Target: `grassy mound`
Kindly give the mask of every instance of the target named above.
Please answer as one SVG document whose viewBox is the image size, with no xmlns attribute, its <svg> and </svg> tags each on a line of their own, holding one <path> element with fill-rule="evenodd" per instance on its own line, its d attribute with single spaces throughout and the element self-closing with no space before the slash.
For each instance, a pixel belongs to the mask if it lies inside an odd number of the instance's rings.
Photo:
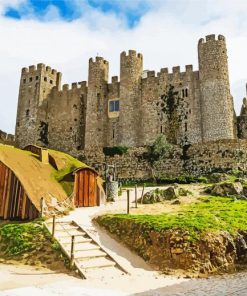
<svg viewBox="0 0 247 296">
<path fill-rule="evenodd" d="M 8 263 L 9 261 L 14 262 L 13 261 L 24 264 L 33 265 L 39 267 L 45 267 L 54 270 L 66 271 L 65 265 L 67 264 L 67 259 L 63 255 L 58 244 L 53 240 L 48 232 L 43 226 L 42 221 L 36 220 L 36 221 L 25 223 L 4 223 L 0 224 L 0 256 L 1 260 Z"/>
<path fill-rule="evenodd" d="M 191 237 L 196 238 L 203 232 L 211 231 L 212 232 L 221 230 L 225 230 L 232 234 L 233 234 L 240 230 L 247 230 L 247 202 L 243 200 L 235 200 L 234 198 L 209 196 L 201 197 L 196 203 L 187 205 L 181 208 L 178 213 L 171 213 L 155 215 L 129 215 L 125 214 L 105 215 L 97 218 L 98 222 L 110 230 L 116 228 L 116 225 L 126 220 L 130 220 L 137 224 L 144 224 L 148 229 L 158 231 L 173 229 L 179 229 L 189 231 Z"/>
<path fill-rule="evenodd" d="M 52 176 L 55 180 L 56 181 L 60 183 L 67 195 L 71 195 L 73 191 L 73 184 L 74 180 L 72 174 L 75 169 L 82 167 L 87 167 L 85 164 L 76 159 L 69 155 L 62 152 L 57 151 L 53 150 L 49 150 L 49 154 L 52 156 L 55 161 L 57 168 L 58 169 L 53 171 Z"/>
</svg>

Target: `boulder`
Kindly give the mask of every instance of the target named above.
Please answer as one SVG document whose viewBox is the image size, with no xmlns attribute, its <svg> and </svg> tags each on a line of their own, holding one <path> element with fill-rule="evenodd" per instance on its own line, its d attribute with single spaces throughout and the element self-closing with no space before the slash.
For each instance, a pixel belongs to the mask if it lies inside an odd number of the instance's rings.
<svg viewBox="0 0 247 296">
<path fill-rule="evenodd" d="M 179 199 L 175 199 L 175 200 L 171 202 L 171 205 L 176 205 L 181 204 L 180 200 Z"/>
<path fill-rule="evenodd" d="M 179 188 L 178 191 L 178 195 L 181 196 L 187 196 L 192 194 L 190 191 L 183 188 Z"/>
<path fill-rule="evenodd" d="M 152 190 L 144 194 L 143 198 L 138 199 L 139 204 L 140 203 L 142 202 L 144 204 L 151 204 L 156 203 L 161 201 L 161 199 L 159 191 L 156 190 Z"/>
<path fill-rule="evenodd" d="M 208 178 L 211 183 L 216 183 L 225 181 L 229 180 L 229 176 L 227 174 L 219 173 L 212 173 Z"/>
<path fill-rule="evenodd" d="M 170 200 L 177 199 L 178 197 L 178 195 L 177 195 L 175 190 L 174 187 L 171 186 L 167 188 L 168 189 L 163 190 L 163 199 L 166 200 Z"/>
<path fill-rule="evenodd" d="M 145 193 L 142 199 L 140 197 L 138 200 L 139 203 L 147 204 L 151 204 L 159 202 L 166 200 L 173 200 L 178 198 L 178 196 L 175 191 L 174 187 L 168 187 L 168 188 L 163 190 L 158 188 L 154 190 L 148 191 L 150 192 Z"/>
<path fill-rule="evenodd" d="M 243 193 L 243 187 L 241 183 L 239 182 L 235 182 L 237 183 L 226 183 L 216 184 L 211 187 L 211 190 L 206 191 L 208 192 L 211 191 L 210 193 L 213 195 L 217 196 L 221 196 L 238 195 L 242 195 Z"/>
</svg>

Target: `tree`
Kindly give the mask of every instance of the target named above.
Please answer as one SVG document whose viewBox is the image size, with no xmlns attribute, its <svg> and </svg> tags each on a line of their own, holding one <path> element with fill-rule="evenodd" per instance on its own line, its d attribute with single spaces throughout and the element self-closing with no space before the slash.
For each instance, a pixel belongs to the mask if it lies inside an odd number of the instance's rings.
<svg viewBox="0 0 247 296">
<path fill-rule="evenodd" d="M 146 158 L 150 165 L 151 172 L 153 180 L 157 179 L 155 178 L 154 165 L 162 161 L 166 158 L 168 158 L 173 150 L 173 145 L 170 144 L 167 140 L 165 136 L 166 135 L 159 135 L 153 143 L 152 145 L 148 146 L 148 150 L 146 154 Z"/>
</svg>

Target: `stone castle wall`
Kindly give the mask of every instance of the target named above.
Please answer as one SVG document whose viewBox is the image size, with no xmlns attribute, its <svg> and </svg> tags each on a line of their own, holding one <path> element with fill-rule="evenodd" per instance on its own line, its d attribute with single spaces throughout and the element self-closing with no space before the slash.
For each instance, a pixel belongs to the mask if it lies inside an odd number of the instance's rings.
<svg viewBox="0 0 247 296">
<path fill-rule="evenodd" d="M 18 106 L 17 110 L 16 129 L 15 136 L 16 134 L 16 144 L 20 147 L 24 147 L 29 144 L 42 144 L 40 137 L 40 130 L 43 124 L 47 124 L 47 120 L 49 107 L 46 98 L 54 87 L 60 90 L 61 77 L 61 73 L 58 73 L 56 70 L 42 64 L 38 64 L 37 66 L 30 66 L 28 69 L 23 67 L 22 71 L 19 90 Z"/>
<path fill-rule="evenodd" d="M 0 130 L 0 143 L 12 145 L 16 144 L 15 143 L 15 136 L 11 134 L 9 134 Z"/>
<path fill-rule="evenodd" d="M 129 53 L 123 52 L 120 57 L 120 80 L 117 76 L 112 77 L 112 82 L 108 83 L 109 64 L 105 59 L 98 57 L 89 60 L 88 83 L 73 83 L 71 89 L 65 84 L 61 90 L 61 73 L 42 64 L 23 69 L 21 77 L 16 126 L 16 133 L 17 145 L 21 147 L 31 143 L 49 147 L 73 154 L 84 149 L 88 150 L 102 147 L 123 145 L 131 147 L 145 146 L 153 142 L 159 135 L 164 134 L 170 142 L 181 146 L 215 140 L 236 138 L 236 121 L 229 84 L 226 46 L 224 37 L 219 35 L 217 40 L 214 35 L 208 35 L 205 42 L 202 38 L 198 44 L 199 64 L 199 71 L 194 71 L 192 65 L 187 65 L 184 71 L 180 71 L 180 66 L 173 67 L 171 74 L 167 68 L 162 68 L 157 75 L 152 71 L 147 71 L 143 77 L 143 56 L 130 49 Z M 120 110 L 110 111 L 110 105 L 113 100 L 119 101 Z M 166 97 L 170 87 L 173 87 L 174 97 L 173 101 L 168 102 Z M 238 124 L 240 128 L 246 125 Z"/>
<path fill-rule="evenodd" d="M 224 36 L 219 35 L 217 41 L 214 35 L 210 35 L 206 36 L 206 40 L 200 39 L 198 44 L 199 66 L 199 73 L 202 111 L 202 132 L 203 142 L 221 139 L 234 139 L 234 118 L 233 99 L 230 93 L 228 67 L 227 54 L 227 50 Z"/>
<path fill-rule="evenodd" d="M 152 172 L 149 161 L 144 157 L 148 149 L 144 147 L 134 148 L 130 148 L 126 154 L 122 155 L 116 155 L 113 157 L 105 157 L 102 150 L 94 150 L 81 152 L 77 152 L 75 156 L 78 157 L 97 169 L 103 177 L 105 173 L 103 163 L 111 164 L 115 164 L 117 168 L 118 176 L 121 179 L 138 180 L 147 180 L 153 177 L 153 171 L 157 178 L 168 177 L 174 177 L 183 175 L 200 176 L 215 172 L 228 172 L 234 170 L 246 171 L 247 167 L 247 140 L 226 140 L 222 141 L 209 142 L 206 144 L 195 144 L 190 146 L 185 150 L 176 145 L 171 156 L 155 164 Z"/>
</svg>

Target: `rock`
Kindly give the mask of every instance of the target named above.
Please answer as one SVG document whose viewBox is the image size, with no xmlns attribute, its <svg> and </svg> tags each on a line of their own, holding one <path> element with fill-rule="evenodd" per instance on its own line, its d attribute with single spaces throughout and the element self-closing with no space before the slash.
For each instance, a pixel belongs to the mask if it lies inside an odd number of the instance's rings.
<svg viewBox="0 0 247 296">
<path fill-rule="evenodd" d="M 171 205 L 176 205 L 181 204 L 180 200 L 179 199 L 175 199 L 175 200 L 171 202 Z"/>
<path fill-rule="evenodd" d="M 229 180 L 229 176 L 227 174 L 217 173 L 212 173 L 208 178 L 211 183 L 216 183 L 225 181 Z"/>
<path fill-rule="evenodd" d="M 170 200 L 177 199 L 178 197 L 175 191 L 174 187 L 168 187 L 168 188 L 163 190 L 158 188 L 157 188 L 146 193 L 144 195 L 142 199 L 140 197 L 138 200 L 139 203 L 147 204 L 151 204 L 163 201 L 164 200 Z"/>
<path fill-rule="evenodd" d="M 142 199 L 142 203 L 145 204 L 151 204 L 156 203 L 161 201 L 160 192 L 157 190 L 152 190 L 144 194 L 143 198 Z M 139 199 L 138 200 L 139 204 L 141 202 L 141 198 Z"/>
<path fill-rule="evenodd" d="M 172 248 L 171 251 L 172 254 L 181 254 L 185 251 L 181 248 Z"/>
<path fill-rule="evenodd" d="M 179 188 L 178 190 L 178 194 L 181 196 L 187 196 L 192 194 L 190 191 L 183 188 Z"/>
<path fill-rule="evenodd" d="M 175 191 L 174 187 L 168 187 L 167 189 L 163 190 L 163 197 L 166 201 L 167 200 L 177 199 L 178 197 Z"/>
<path fill-rule="evenodd" d="M 221 197 L 232 195 L 241 195 L 243 192 L 243 187 L 241 183 L 239 182 L 235 182 L 237 183 L 226 183 L 216 184 L 211 187 L 212 188 L 208 190 L 207 193 L 211 193 L 212 195 L 219 196 L 223 196 Z"/>
</svg>

